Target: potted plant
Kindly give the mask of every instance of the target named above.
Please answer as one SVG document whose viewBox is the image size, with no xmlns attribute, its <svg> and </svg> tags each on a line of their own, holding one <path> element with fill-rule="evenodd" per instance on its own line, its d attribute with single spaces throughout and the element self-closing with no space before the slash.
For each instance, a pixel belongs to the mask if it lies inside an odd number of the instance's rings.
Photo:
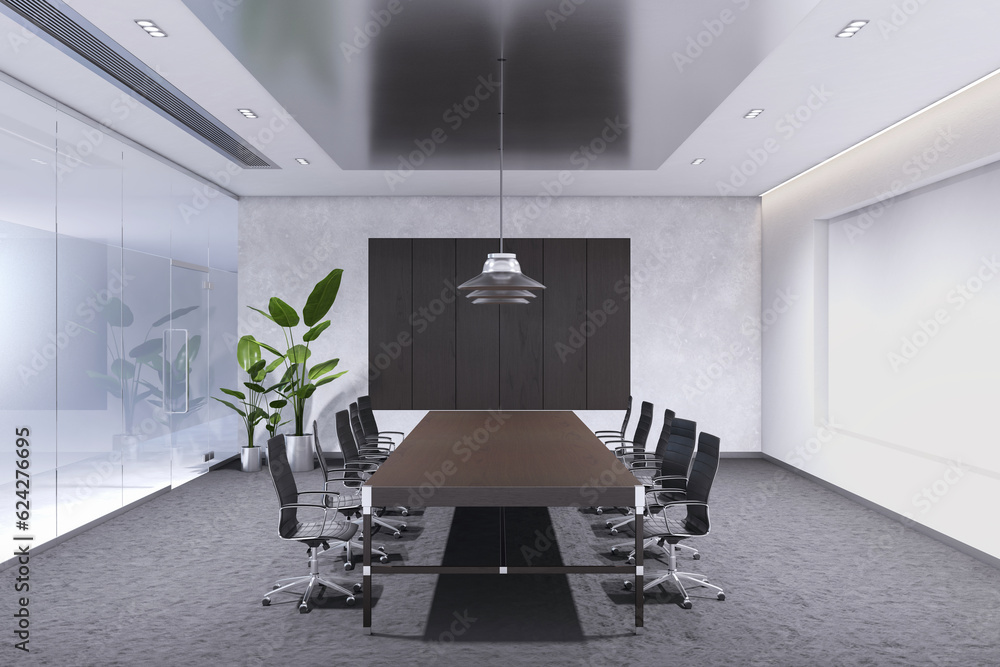
<svg viewBox="0 0 1000 667">
<path fill-rule="evenodd" d="M 257 308 L 250 307 L 279 326 L 284 336 L 285 352 L 281 351 L 260 341 L 260 346 L 278 356 L 285 363 L 285 372 L 280 381 L 278 391 L 292 407 L 294 418 L 294 434 L 285 436 L 291 470 L 298 472 L 311 470 L 313 466 L 313 454 L 312 435 L 305 433 L 304 428 L 307 402 L 318 388 L 343 375 L 346 371 L 334 373 L 340 359 L 331 359 L 310 365 L 310 346 L 332 323 L 324 319 L 335 301 L 341 284 L 342 269 L 334 269 L 314 286 L 304 305 L 301 318 L 296 310 L 278 297 L 273 297 L 269 300 L 267 312 Z M 297 341 L 294 329 L 301 323 L 308 328 L 301 336 L 301 342 Z"/>
<path fill-rule="evenodd" d="M 244 382 L 245 391 L 223 388 L 219 388 L 222 392 L 240 401 L 240 406 L 216 397 L 214 399 L 237 412 L 243 421 L 248 442 L 241 449 L 241 464 L 243 472 L 258 472 L 261 468 L 261 448 L 255 445 L 254 438 L 257 425 L 262 421 L 268 424 L 268 430 L 274 432 L 270 424 L 280 422 L 280 410 L 286 403 L 284 398 L 266 404 L 277 412 L 271 413 L 261 406 L 267 394 L 278 389 L 281 383 L 265 388 L 264 383 L 268 374 L 283 362 L 280 357 L 268 364 L 261 356 L 261 346 L 251 334 L 241 337 L 237 345 L 237 359 L 240 366 L 247 374 L 250 379 Z"/>
</svg>

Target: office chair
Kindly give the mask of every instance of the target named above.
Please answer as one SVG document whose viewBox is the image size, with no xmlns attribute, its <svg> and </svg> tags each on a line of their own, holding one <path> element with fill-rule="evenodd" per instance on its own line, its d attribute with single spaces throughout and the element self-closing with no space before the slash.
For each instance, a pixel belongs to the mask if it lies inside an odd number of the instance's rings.
<svg viewBox="0 0 1000 667">
<path fill-rule="evenodd" d="M 620 430 L 599 430 L 594 432 L 600 440 L 608 437 L 616 437 L 624 440 L 626 437 L 626 430 L 630 417 L 633 397 L 630 395 L 628 398 L 625 414 Z"/>
<path fill-rule="evenodd" d="M 288 462 L 284 435 L 279 435 L 268 441 L 268 467 L 280 505 L 279 516 L 279 537 L 284 540 L 296 541 L 306 544 L 310 574 L 280 579 L 274 585 L 273 590 L 267 593 L 262 600 L 263 606 L 269 606 L 273 593 L 286 592 L 291 588 L 303 583 L 307 586 L 298 607 L 299 613 L 307 613 L 311 610 L 309 601 L 315 588 L 319 586 L 320 596 L 327 589 L 332 589 L 344 594 L 348 605 L 355 604 L 355 594 L 362 590 L 361 584 L 354 584 L 353 592 L 319 574 L 318 555 L 330 548 L 348 547 L 359 527 L 343 519 L 337 510 L 318 503 L 300 503 L 302 495 L 329 496 L 325 491 L 298 491 L 295 480 Z M 322 521 L 299 521 L 298 510 L 306 508 L 322 511 Z"/>
<path fill-rule="evenodd" d="M 366 436 L 385 439 L 391 442 L 393 438 L 388 438 L 389 435 L 395 435 L 404 436 L 404 433 L 392 431 L 379 431 L 373 412 L 370 395 L 358 396 L 357 404 L 359 409 L 359 414 L 363 429 Z"/>
<path fill-rule="evenodd" d="M 380 448 L 365 447 L 361 448 L 358 443 L 365 442 L 356 409 L 353 414 L 348 410 L 341 410 L 336 413 L 336 423 L 338 439 L 346 463 L 365 469 L 371 475 L 377 470 L 379 465 L 388 458 L 388 451 Z M 403 516 L 407 516 L 409 512 L 407 507 L 399 506 L 397 508 Z"/>
<path fill-rule="evenodd" d="M 389 441 L 369 438 L 366 434 L 360 418 L 360 412 L 358 402 L 352 402 L 349 407 L 349 413 L 350 423 L 355 441 L 362 457 L 369 458 L 379 458 L 384 461 L 392 452 L 394 444 Z"/>
<path fill-rule="evenodd" d="M 356 515 L 359 519 L 355 522 L 360 524 L 362 501 L 361 488 L 365 480 L 372 474 L 368 471 L 355 466 L 338 469 L 329 469 L 318 436 L 318 424 L 314 419 L 313 426 L 314 447 L 319 461 L 319 465 L 324 478 L 324 490 L 334 494 L 328 497 L 326 505 L 335 507 L 345 514 Z M 373 514 L 372 519 L 373 524 L 380 526 L 392 532 L 393 537 L 398 539 L 407 527 L 405 522 L 396 526 L 379 518 Z M 333 491 L 328 487 L 332 483 L 337 483 L 343 487 L 342 491 Z"/>
<path fill-rule="evenodd" d="M 651 516 L 644 523 L 644 535 L 655 538 L 660 546 L 666 545 L 667 560 L 667 572 L 642 587 L 645 592 L 668 581 L 673 583 L 682 597 L 681 608 L 690 609 L 692 605 L 684 584 L 691 586 L 707 588 L 715 592 L 718 600 L 725 600 L 725 594 L 722 588 L 709 583 L 706 575 L 677 571 L 675 545 L 686 539 L 707 535 L 710 531 L 709 496 L 719 465 L 719 440 L 716 436 L 702 432 L 699 438 L 699 446 L 687 481 L 686 500 L 660 501 L 660 491 L 653 489 L 645 493 Z M 624 586 L 626 590 L 631 590 L 635 583 L 626 579 Z M 687 511 L 683 517 L 673 509 L 683 508 Z"/>
<path fill-rule="evenodd" d="M 671 431 L 662 453 L 662 461 L 659 475 L 647 478 L 640 477 L 640 473 L 633 473 L 645 486 L 647 491 L 656 490 L 659 501 L 683 500 L 686 496 L 686 485 L 695 452 L 695 443 L 696 425 L 695 421 L 677 418 L 673 420 Z M 700 552 L 693 547 L 683 544 L 677 544 L 679 549 L 690 552 L 695 561 L 701 558 Z M 611 534 L 617 534 L 618 529 L 632 522 L 632 517 L 612 526 Z M 624 547 L 628 547 L 633 543 L 626 543 L 613 546 L 610 553 L 617 555 Z M 658 541 L 654 538 L 649 538 L 644 541 L 644 550 L 650 550 Z M 713 444 L 710 439 L 700 442 L 711 451 Z M 629 565 L 634 562 L 635 551 L 633 547 L 628 558 Z M 718 456 L 717 449 L 714 456 Z"/>
<path fill-rule="evenodd" d="M 632 440 L 618 439 L 603 440 L 607 445 L 618 444 L 619 446 L 615 448 L 615 455 L 626 465 L 632 461 L 637 454 L 644 454 L 646 442 L 651 427 L 654 405 L 644 400 L 641 405 L 639 418 L 636 425 Z M 599 515 L 603 513 L 604 507 L 598 506 L 594 511 Z"/>
</svg>

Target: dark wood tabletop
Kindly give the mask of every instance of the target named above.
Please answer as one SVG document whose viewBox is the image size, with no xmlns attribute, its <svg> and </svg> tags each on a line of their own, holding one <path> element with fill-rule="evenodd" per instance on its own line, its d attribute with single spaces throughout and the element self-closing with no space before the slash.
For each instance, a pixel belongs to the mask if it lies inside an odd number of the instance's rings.
<svg viewBox="0 0 1000 667">
<path fill-rule="evenodd" d="M 366 484 L 371 489 L 372 505 L 441 506 L 631 506 L 635 504 L 637 479 L 572 411 L 432 411 L 425 416 Z"/>
</svg>

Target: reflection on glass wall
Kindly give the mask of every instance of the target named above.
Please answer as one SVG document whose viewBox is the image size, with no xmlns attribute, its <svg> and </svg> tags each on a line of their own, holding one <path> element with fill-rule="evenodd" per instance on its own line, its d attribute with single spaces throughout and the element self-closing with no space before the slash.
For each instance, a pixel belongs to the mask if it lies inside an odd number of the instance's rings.
<svg viewBox="0 0 1000 667">
<path fill-rule="evenodd" d="M 189 199 L 206 188 L 182 173 L 14 88 L 0 85 L 0 275 L 11 317 L 0 318 L 0 337 L 6 350 L 0 361 L 7 382 L 0 387 L 0 425 L 13 443 L 16 429 L 27 432 L 27 467 L 9 446 L 0 457 L 0 493 L 14 498 L 16 468 L 30 481 L 30 521 L 22 530 L 10 502 L 0 512 L 0 538 L 31 534 L 36 546 L 162 489 L 193 479 L 213 464 L 238 452 L 237 425 L 231 416 L 210 411 L 208 397 L 219 387 L 234 384 L 235 366 L 226 341 L 236 338 L 236 203 L 218 193 L 191 208 Z"/>
</svg>

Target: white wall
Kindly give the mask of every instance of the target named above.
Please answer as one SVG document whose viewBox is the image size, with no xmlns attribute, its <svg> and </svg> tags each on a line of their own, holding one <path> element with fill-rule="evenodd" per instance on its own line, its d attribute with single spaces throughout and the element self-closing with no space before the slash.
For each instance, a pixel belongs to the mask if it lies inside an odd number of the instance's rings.
<svg viewBox="0 0 1000 667">
<path fill-rule="evenodd" d="M 999 363 L 994 341 L 1000 310 L 990 291 L 1000 286 L 985 282 L 979 299 L 960 312 L 948 296 L 958 284 L 967 282 L 1000 248 L 995 212 L 999 203 L 997 168 L 971 169 L 997 160 L 1000 144 L 995 131 L 998 82 L 990 79 L 762 197 L 764 307 L 780 289 L 800 297 L 785 313 L 776 314 L 763 339 L 763 451 L 900 514 L 994 556 L 1000 556 L 1000 535 L 982 525 L 982 511 L 1000 502 L 1000 470 L 996 456 L 998 439 L 987 421 L 1000 396 L 995 379 Z M 946 324 L 915 355 L 898 364 L 890 353 L 903 353 L 903 337 L 910 340 L 942 310 Z M 877 548 L 892 548 L 893 534 L 880 536 Z"/>
<path fill-rule="evenodd" d="M 631 237 L 632 285 L 632 390 L 637 400 L 651 400 L 658 409 L 653 432 L 658 434 L 663 409 L 668 407 L 721 437 L 723 450 L 760 451 L 760 338 L 754 323 L 760 312 L 760 229 L 758 200 L 746 198 L 589 198 L 556 198 L 542 212 L 526 208 L 533 200 L 505 197 L 505 234 L 509 237 Z M 317 358 L 338 357 L 349 374 L 320 390 L 313 405 L 313 418 L 319 419 L 326 446 L 334 445 L 333 414 L 367 390 L 368 237 L 495 237 L 498 230 L 498 198 L 427 197 L 411 198 L 340 197 L 336 198 L 243 198 L 240 202 L 240 331 L 269 341 L 275 337 L 275 328 L 245 306 L 265 307 L 269 296 L 278 295 L 300 309 L 311 286 L 332 268 L 344 268 L 344 279 L 334 311 L 334 326 L 316 343 Z M 422 410 L 378 413 L 382 429 L 408 430 L 425 414 Z M 581 418 L 595 428 L 617 427 L 621 412 L 580 411 Z"/>
</svg>

